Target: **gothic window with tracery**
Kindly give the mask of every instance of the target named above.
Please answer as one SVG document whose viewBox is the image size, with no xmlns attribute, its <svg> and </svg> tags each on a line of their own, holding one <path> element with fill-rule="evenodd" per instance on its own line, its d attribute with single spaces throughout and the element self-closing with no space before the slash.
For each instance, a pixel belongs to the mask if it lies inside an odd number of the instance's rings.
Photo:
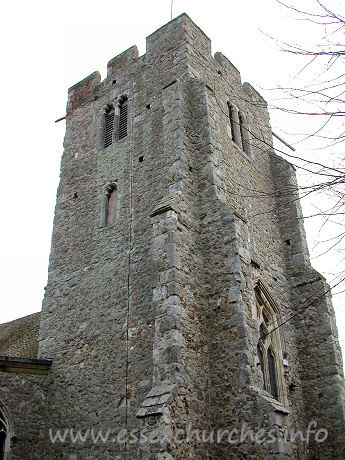
<svg viewBox="0 0 345 460">
<path fill-rule="evenodd" d="M 5 418 L 1 412 L 0 413 L 0 460 L 4 460 L 5 458 L 7 432 L 7 428 L 5 420 Z"/>
<path fill-rule="evenodd" d="M 257 285 L 255 289 L 255 294 L 259 339 L 257 347 L 258 363 L 261 371 L 263 388 L 279 401 L 283 401 L 285 393 L 284 388 L 284 379 L 282 369 L 282 348 L 278 320 L 278 313 L 273 307 Z"/>
</svg>

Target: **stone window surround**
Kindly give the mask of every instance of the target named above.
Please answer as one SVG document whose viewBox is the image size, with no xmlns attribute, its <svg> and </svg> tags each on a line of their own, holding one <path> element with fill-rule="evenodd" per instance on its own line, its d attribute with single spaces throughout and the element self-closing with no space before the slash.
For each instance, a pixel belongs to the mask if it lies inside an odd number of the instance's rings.
<svg viewBox="0 0 345 460">
<path fill-rule="evenodd" d="M 14 428 L 11 416 L 10 416 L 9 412 L 4 404 L 0 401 L 0 416 L 1 422 L 4 426 L 6 431 L 5 441 L 3 447 L 3 452 L 1 452 L 2 458 L 6 460 L 9 458 L 10 451 L 10 447 L 11 439 L 14 439 Z"/>
<path fill-rule="evenodd" d="M 239 110 L 232 102 L 228 102 L 229 118 L 231 129 L 231 136 L 232 140 L 242 152 L 243 151 L 248 157 L 252 156 L 250 140 L 249 135 L 249 129 L 246 116 L 243 111 Z"/>
<path fill-rule="evenodd" d="M 118 135 L 120 116 L 120 108 L 122 104 L 127 100 L 129 105 L 128 93 L 124 93 L 120 96 L 114 98 L 113 102 L 109 102 L 103 105 L 101 109 L 101 117 L 100 136 L 100 140 L 99 145 L 102 150 L 107 148 L 117 142 L 124 140 L 126 136 L 119 140 Z M 105 122 L 106 116 L 110 109 L 114 108 L 115 115 L 114 116 L 113 130 L 112 139 L 112 143 L 106 147 L 104 146 L 105 140 Z M 128 114 L 127 116 L 127 124 L 128 122 Z"/>
<path fill-rule="evenodd" d="M 262 282 L 259 281 L 254 288 L 255 296 L 257 329 L 259 334 L 258 345 L 263 355 L 265 371 L 263 377 L 265 380 L 265 387 L 267 392 L 271 394 L 270 389 L 270 383 L 267 352 L 270 349 L 274 357 L 275 363 L 275 375 L 278 395 L 278 399 L 286 408 L 288 404 L 286 385 L 283 368 L 283 341 L 280 333 L 280 329 L 275 329 L 279 324 L 278 320 L 280 316 L 279 306 L 272 300 L 270 295 L 265 296 L 266 289 L 262 289 Z M 260 325 L 267 335 L 271 330 L 272 332 L 263 339 L 260 336 Z M 263 315 L 265 315 L 268 320 L 268 324 L 266 324 Z M 258 366 L 261 364 L 258 356 Z"/>
<path fill-rule="evenodd" d="M 115 225 L 118 219 L 119 207 L 119 196 L 117 196 L 116 215 L 112 223 L 108 223 L 108 210 L 109 198 L 111 194 L 114 190 L 118 190 L 118 185 L 117 181 L 112 181 L 105 186 L 103 190 L 102 196 L 101 219 L 100 226 L 101 228 L 106 227 L 106 228 L 111 227 Z"/>
</svg>

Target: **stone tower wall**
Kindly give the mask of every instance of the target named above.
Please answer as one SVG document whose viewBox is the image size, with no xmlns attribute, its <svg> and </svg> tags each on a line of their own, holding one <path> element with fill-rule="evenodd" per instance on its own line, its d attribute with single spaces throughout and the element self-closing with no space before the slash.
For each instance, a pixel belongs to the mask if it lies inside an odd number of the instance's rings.
<svg viewBox="0 0 345 460">
<path fill-rule="evenodd" d="M 53 233 L 48 284 L 42 312 L 39 356 L 53 359 L 49 388 L 50 426 L 85 430 L 90 427 L 118 432 L 122 429 L 135 430 L 139 433 L 152 433 L 154 429 L 171 430 L 237 428 L 244 422 L 255 428 L 304 429 L 310 419 L 333 425 L 330 414 L 307 410 L 314 398 L 311 387 L 316 375 L 305 370 L 310 359 L 316 367 L 324 366 L 325 357 L 318 361 L 318 328 L 310 330 L 296 319 L 281 327 L 282 351 L 289 364 L 282 370 L 284 382 L 283 400 L 278 403 L 263 390 L 256 349 L 258 341 L 254 287 L 258 281 L 271 296 L 283 320 L 297 311 L 305 294 L 304 288 L 297 288 L 293 276 L 304 277 L 311 273 L 303 226 L 289 205 L 291 170 L 287 175 L 273 149 L 266 103 L 248 83 L 242 85 L 239 72 L 220 52 L 212 57 L 210 40 L 186 15 L 182 15 L 148 37 L 146 55 L 139 57 L 135 46 L 110 61 L 106 79 L 101 82 L 99 73 L 94 73 L 70 89 L 67 110 L 67 125 Z M 243 444 L 161 441 L 151 445 L 143 436 L 137 444 L 106 443 L 95 445 L 90 439 L 78 446 L 70 444 L 52 446 L 54 454 L 71 454 L 86 458 L 103 455 L 115 458 L 227 458 L 308 458 L 308 446 L 300 442 L 253 445 L 249 440 Z M 102 115 L 106 106 L 122 97 L 128 97 L 128 135 L 105 149 L 102 143 Z M 330 394 L 326 387 L 331 383 L 339 405 L 338 428 L 326 449 L 333 453 L 343 425 L 340 357 L 332 347 L 335 364 L 322 378 L 320 396 L 325 403 Z M 248 155 L 232 141 L 228 111 L 229 101 L 246 115 L 252 152 Z M 113 226 L 103 226 L 105 193 L 111 183 L 117 187 L 117 216 Z M 327 315 L 333 313 L 328 302 L 321 320 L 331 348 L 336 333 Z M 294 392 L 289 390 L 290 382 L 303 382 Z M 308 343 L 300 336 L 309 332 Z M 289 193 L 281 194 L 282 184 Z"/>
</svg>

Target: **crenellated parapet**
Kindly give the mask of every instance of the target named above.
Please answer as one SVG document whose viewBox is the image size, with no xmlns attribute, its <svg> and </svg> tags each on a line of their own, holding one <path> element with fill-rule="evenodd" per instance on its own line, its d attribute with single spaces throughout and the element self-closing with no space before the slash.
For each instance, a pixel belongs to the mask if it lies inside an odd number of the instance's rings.
<svg viewBox="0 0 345 460">
<path fill-rule="evenodd" d="M 110 60 L 107 65 L 107 74 L 105 79 L 101 81 L 100 73 L 96 71 L 69 89 L 69 97 L 67 107 L 67 115 L 69 116 L 78 108 L 101 97 L 104 93 L 109 91 L 125 81 L 131 79 L 138 80 L 141 69 L 149 68 L 156 80 L 154 89 L 158 90 L 163 88 L 175 79 L 188 74 L 198 79 L 202 78 L 211 90 L 218 80 L 225 80 L 234 85 L 242 88 L 240 72 L 221 52 L 216 52 L 213 58 L 211 51 L 211 41 L 203 31 L 191 20 L 187 14 L 183 13 L 172 21 L 158 29 L 146 38 L 146 54 L 139 56 L 137 46 L 133 46 Z M 266 107 L 265 100 L 246 82 L 243 86 L 243 92 L 247 94 L 240 99 L 250 98 L 251 102 L 259 103 Z M 197 69 L 207 61 L 209 64 L 210 74 L 201 75 Z"/>
</svg>

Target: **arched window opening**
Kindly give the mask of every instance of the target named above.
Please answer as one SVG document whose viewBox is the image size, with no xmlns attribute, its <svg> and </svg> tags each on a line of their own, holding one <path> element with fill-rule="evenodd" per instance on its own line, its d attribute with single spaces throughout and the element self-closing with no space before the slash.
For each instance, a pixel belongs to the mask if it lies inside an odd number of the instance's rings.
<svg viewBox="0 0 345 460">
<path fill-rule="evenodd" d="M 245 146 L 244 129 L 244 123 L 245 123 L 243 115 L 240 112 L 239 114 L 239 125 L 241 138 L 241 142 L 242 150 L 245 151 Z"/>
<path fill-rule="evenodd" d="M 231 135 L 233 142 L 236 142 L 235 133 L 235 124 L 233 110 L 234 110 L 232 105 L 229 103 L 228 102 L 229 119 L 230 123 Z"/>
<path fill-rule="evenodd" d="M 115 112 L 115 110 L 113 106 L 109 106 L 106 111 L 105 113 L 104 130 L 104 146 L 105 148 L 109 146 L 113 143 L 114 122 Z"/>
<path fill-rule="evenodd" d="M 282 365 L 282 348 L 278 320 L 278 313 L 277 306 L 260 282 L 258 282 L 255 292 L 257 319 L 259 338 L 257 346 L 258 365 L 260 368 L 262 376 L 263 388 L 268 392 L 276 399 L 282 402 L 286 403 L 286 393 Z M 271 303 L 273 301 L 274 309 Z"/>
<path fill-rule="evenodd" d="M 278 400 L 279 399 L 277 382 L 276 373 L 275 358 L 271 348 L 268 348 L 267 353 L 268 368 L 270 385 L 270 390 L 273 397 Z"/>
<path fill-rule="evenodd" d="M 7 426 L 5 420 L 5 418 L 1 412 L 0 413 L 0 460 L 4 460 L 5 459 L 6 449 L 6 440 L 8 432 L 7 431 Z"/>
<path fill-rule="evenodd" d="M 118 135 L 118 139 L 120 140 L 127 136 L 128 113 L 128 100 L 126 97 L 121 103 L 119 109 L 119 118 Z"/>
<path fill-rule="evenodd" d="M 103 112 L 103 122 L 102 139 L 101 143 L 103 149 L 111 145 L 115 142 L 127 137 L 128 133 L 128 98 L 126 95 L 122 95 L 116 102 L 107 105 Z"/>
<path fill-rule="evenodd" d="M 241 141 L 241 146 L 243 151 L 249 156 L 251 156 L 251 150 L 249 138 L 249 132 L 245 115 L 241 112 L 239 112 L 239 125 Z"/>
<path fill-rule="evenodd" d="M 108 226 L 112 225 L 115 222 L 117 213 L 117 188 L 114 186 L 109 189 L 106 199 L 106 213 L 105 225 Z"/>
<path fill-rule="evenodd" d="M 260 368 L 262 374 L 263 386 L 265 390 L 267 390 L 266 385 L 266 375 L 265 370 L 263 353 L 259 344 L 257 347 L 257 352 L 259 360 Z"/>
</svg>

